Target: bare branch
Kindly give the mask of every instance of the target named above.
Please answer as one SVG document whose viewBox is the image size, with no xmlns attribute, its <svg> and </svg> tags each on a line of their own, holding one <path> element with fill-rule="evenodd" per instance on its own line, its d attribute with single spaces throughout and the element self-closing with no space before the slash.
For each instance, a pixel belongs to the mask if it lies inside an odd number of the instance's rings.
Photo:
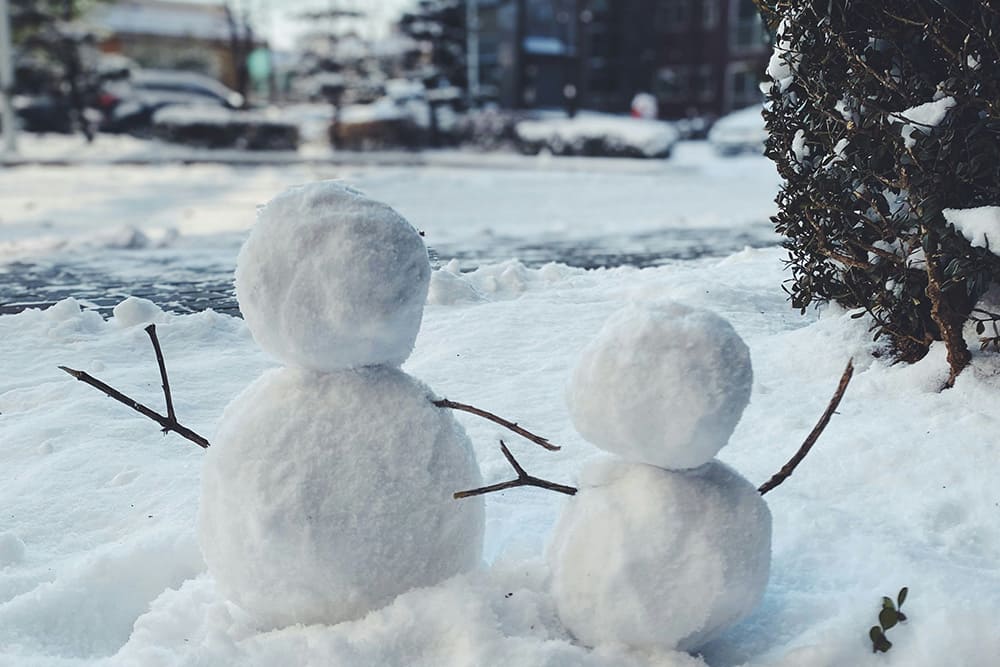
<svg viewBox="0 0 1000 667">
<path fill-rule="evenodd" d="M 840 379 L 838 386 L 825 411 L 813 429 L 793 457 L 773 476 L 757 489 L 761 496 L 766 494 L 787 479 L 806 456 L 826 427 L 839 404 L 853 375 L 854 368 L 852 359 L 847 365 Z"/>
<path fill-rule="evenodd" d="M 508 462 L 518 475 L 516 479 L 471 490 L 457 492 L 453 494 L 454 499 L 459 499 L 477 496 L 520 486 L 533 486 L 569 495 L 575 495 L 578 490 L 574 487 L 555 483 L 529 475 L 517 461 L 501 439 L 500 444 L 501 450 Z"/>
<path fill-rule="evenodd" d="M 161 377 L 162 387 L 164 393 L 167 411 L 167 418 L 176 422 L 176 417 L 173 405 L 165 363 L 156 332 L 156 328 L 155 324 L 150 324 L 144 330 L 148 335 L 153 346 Z"/>
<path fill-rule="evenodd" d="M 162 415 L 85 372 L 62 366 L 58 367 L 65 372 L 104 393 L 109 397 L 127 406 L 159 424 L 165 434 L 172 431 L 203 448 L 207 448 L 211 445 L 208 440 L 191 429 L 181 424 L 177 421 L 173 406 L 165 364 L 159 342 L 155 332 L 155 325 L 150 324 L 145 330 L 151 340 L 160 370 L 161 380 L 167 407 L 167 415 Z"/>
<path fill-rule="evenodd" d="M 498 424 L 550 451 L 559 451 L 561 447 L 550 443 L 548 439 L 537 435 L 520 427 L 517 423 L 511 422 L 494 414 L 470 405 L 460 403 L 446 399 L 439 399 L 441 400 L 432 401 L 434 405 L 440 408 L 446 408 L 470 413 Z"/>
</svg>

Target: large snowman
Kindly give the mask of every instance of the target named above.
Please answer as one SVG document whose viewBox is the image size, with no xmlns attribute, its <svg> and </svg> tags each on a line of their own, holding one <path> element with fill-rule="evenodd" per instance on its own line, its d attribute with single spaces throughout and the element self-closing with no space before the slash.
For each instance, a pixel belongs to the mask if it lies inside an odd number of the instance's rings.
<svg viewBox="0 0 1000 667">
<path fill-rule="evenodd" d="M 263 208 L 237 260 L 236 291 L 241 310 L 257 344 L 287 366 L 265 372 L 226 408 L 203 467 L 199 540 L 209 570 L 222 593 L 254 616 L 262 628 L 356 619 L 414 587 L 432 585 L 480 564 L 484 525 L 483 499 L 454 503 L 452 492 L 480 485 L 481 478 L 467 436 L 449 412 L 434 406 L 430 389 L 398 368 L 410 355 L 420 325 L 431 273 L 427 253 L 419 233 L 392 209 L 331 181 L 286 190 Z"/>
<path fill-rule="evenodd" d="M 581 472 L 579 494 L 569 500 L 558 523 L 548 553 L 557 608 L 563 623 L 581 642 L 593 646 L 610 642 L 648 649 L 696 649 L 751 612 L 760 601 L 769 575 L 771 523 L 769 509 L 752 484 L 713 457 L 727 442 L 750 398 L 752 373 L 748 349 L 729 323 L 713 313 L 673 303 L 631 305 L 611 317 L 599 334 L 583 351 L 568 388 L 567 401 L 576 428 L 587 440 L 616 456 L 593 462 Z"/>
</svg>

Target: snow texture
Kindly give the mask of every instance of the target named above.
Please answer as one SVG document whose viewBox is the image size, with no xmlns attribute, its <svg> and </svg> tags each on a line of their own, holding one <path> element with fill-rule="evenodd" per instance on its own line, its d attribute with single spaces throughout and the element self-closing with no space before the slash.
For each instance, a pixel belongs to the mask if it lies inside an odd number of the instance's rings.
<svg viewBox="0 0 1000 667">
<path fill-rule="evenodd" d="M 26 547 L 23 541 L 15 534 L 8 532 L 4 532 L 0 534 L 0 568 L 16 564 L 22 562 L 24 559 Z"/>
<path fill-rule="evenodd" d="M 764 147 L 768 134 L 762 114 L 762 108 L 759 104 L 733 112 L 721 118 L 714 123 L 708 134 L 708 141 L 720 152 L 748 151 L 763 152 Z"/>
<path fill-rule="evenodd" d="M 582 112 L 570 118 L 548 118 L 520 121 L 515 127 L 516 134 L 524 141 L 558 143 L 572 146 L 594 139 L 602 139 L 606 142 L 632 148 L 647 156 L 657 156 L 669 151 L 679 139 L 679 133 L 673 125 L 661 121 L 592 112 Z"/>
<path fill-rule="evenodd" d="M 582 351 L 567 390 L 567 403 L 575 426 L 586 439 L 603 450 L 619 455 L 629 461 L 674 469 L 694 468 L 708 462 L 727 442 L 748 403 L 753 377 L 748 348 L 729 323 L 713 312 L 676 303 L 665 302 L 654 304 L 631 304 L 608 319 L 596 338 Z"/>
<path fill-rule="evenodd" d="M 956 105 L 956 100 L 952 97 L 948 96 L 910 108 L 893 115 L 898 119 L 904 122 L 901 132 L 906 148 L 912 148 L 916 142 L 915 133 L 929 134 L 931 130 L 942 122 L 950 109 Z"/>
<path fill-rule="evenodd" d="M 433 406 L 429 389 L 398 369 L 380 366 L 323 374 L 297 369 L 275 369 L 264 374 L 227 407 L 204 464 L 200 513 L 200 543 L 208 567 L 223 594 L 252 614 L 263 627 L 281 627 L 299 623 L 334 623 L 359 618 L 412 588 L 432 585 L 480 565 L 484 530 L 483 499 L 453 500 L 452 493 L 482 484 L 467 436 L 449 412 Z"/>
<path fill-rule="evenodd" d="M 983 206 L 969 209 L 944 209 L 943 213 L 947 222 L 951 224 L 975 247 L 989 248 L 994 254 L 1000 253 L 1000 206 Z"/>
<path fill-rule="evenodd" d="M 771 516 L 766 504 L 750 482 L 717 460 L 691 471 L 668 471 L 650 466 L 612 461 L 596 461 L 582 470 L 580 492 L 568 503 L 557 526 L 549 552 L 553 578 L 553 591 L 560 618 L 577 639 L 590 646 L 622 643 L 633 647 L 690 650 L 698 648 L 733 624 L 750 614 L 760 602 L 767 584 L 770 564 Z"/>
<path fill-rule="evenodd" d="M 159 306 L 147 299 L 136 297 L 128 297 L 113 308 L 114 319 L 117 324 L 124 327 L 129 327 L 162 322 L 166 320 L 165 314 Z"/>
<path fill-rule="evenodd" d="M 794 82 L 801 55 L 791 49 L 791 42 L 786 35 L 789 19 L 785 18 L 781 21 L 776 32 L 775 45 L 766 69 L 766 76 L 777 85 L 780 93 L 784 93 L 790 85 Z M 766 88 L 762 85 L 763 92 L 767 92 Z"/>
<path fill-rule="evenodd" d="M 420 324 L 430 278 L 430 268 L 426 249 L 417 231 L 395 211 L 331 180 L 288 189 L 265 206 L 238 257 L 236 271 L 236 292 L 240 307 L 255 340 L 266 351 L 287 364 L 320 371 L 328 371 L 374 364 L 400 365 L 410 355 Z"/>
</svg>

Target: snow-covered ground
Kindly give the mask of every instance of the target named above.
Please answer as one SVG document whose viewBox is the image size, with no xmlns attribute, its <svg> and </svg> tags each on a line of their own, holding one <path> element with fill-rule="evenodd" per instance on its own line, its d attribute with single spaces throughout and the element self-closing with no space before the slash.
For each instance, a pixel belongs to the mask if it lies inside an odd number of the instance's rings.
<svg viewBox="0 0 1000 667">
<path fill-rule="evenodd" d="M 475 445 L 485 481 L 505 481 L 511 473 L 496 444 L 503 436 L 529 473 L 558 482 L 573 483 L 585 461 L 600 453 L 573 430 L 563 398 L 577 355 L 610 315 L 630 300 L 672 299 L 713 309 L 731 322 L 749 346 L 754 369 L 751 401 L 721 459 L 758 484 L 787 461 L 823 410 L 849 357 L 858 368 L 846 397 L 817 446 L 790 480 L 766 496 L 773 518 L 773 561 L 764 601 L 753 616 L 704 648 L 701 655 L 636 653 L 619 646 L 582 647 L 558 623 L 543 554 L 565 498 L 537 489 L 514 489 L 487 497 L 485 565 L 474 573 L 411 592 L 358 621 L 261 632 L 218 593 L 201 560 L 196 525 L 203 451 L 58 371 L 58 364 L 86 370 L 154 407 L 163 404 L 155 362 L 133 305 L 108 320 L 69 301 L 0 318 L 0 665 L 581 665 L 710 666 L 993 665 L 1000 650 L 993 612 L 1000 607 L 1000 493 L 993 482 L 1000 470 L 990 439 L 998 431 L 999 358 L 980 352 L 952 390 L 937 391 L 948 375 L 942 347 L 912 367 L 877 358 L 864 322 L 834 308 L 800 317 L 785 301 L 781 250 L 765 248 L 659 266 L 594 269 L 489 260 L 464 273 L 442 253 L 415 350 L 403 368 L 442 395 L 507 416 L 564 446 L 550 453 L 473 417 L 458 415 Z M 290 184 L 335 175 L 398 208 L 440 249 L 506 236 L 536 242 L 601 238 L 609 245 L 671 226 L 735 229 L 763 224 L 777 183 L 772 168 L 759 156 L 720 161 L 694 147 L 662 165 L 559 169 L 546 162 L 531 170 L 289 167 L 252 169 L 218 166 L 19 168 L 0 177 L 5 209 L 0 216 L 0 263 L 82 258 L 114 265 L 108 271 L 126 282 L 142 267 L 128 253 L 155 255 L 161 241 L 173 268 L 189 255 L 221 272 L 229 269 L 257 206 Z M 213 312 L 156 315 L 180 420 L 211 438 L 225 405 L 264 370 L 277 364 L 255 345 L 241 319 Z M 908 622 L 886 633 L 895 646 L 885 655 L 873 655 L 868 637 L 882 599 L 909 585 Z M 106 242 L 122 228 L 142 231 L 144 244 Z"/>
<path fill-rule="evenodd" d="M 727 254 L 746 245 L 759 246 L 777 242 L 768 222 L 777 181 L 773 168 L 759 158 L 715 159 L 703 143 L 683 144 L 668 161 L 614 160 L 444 153 L 428 156 L 431 166 L 298 164 L 278 166 L 156 164 L 144 166 L 87 162 L 68 166 L 26 166 L 4 170 L 0 183 L 0 304 L 46 304 L 70 294 L 108 309 L 127 294 L 117 286 L 130 286 L 132 294 L 148 297 L 176 310 L 188 310 L 192 290 L 211 293 L 228 291 L 236 253 L 253 221 L 253 209 L 292 184 L 338 177 L 398 209 L 424 233 L 428 244 L 441 264 L 456 258 L 463 269 L 516 257 L 533 267 L 552 260 L 588 267 L 629 263 L 647 266 L 674 258 Z M 22 146 L 23 156 L 50 154 L 73 140 L 61 139 Z M 115 137 L 100 137 L 97 158 L 123 155 L 133 143 L 127 141 L 115 151 Z M 39 288 L 39 283 L 50 283 L 54 273 L 61 284 L 77 284 L 78 291 Z M 17 261 L 16 273 L 4 269 Z M 213 299 L 216 309 L 228 305 Z"/>
</svg>

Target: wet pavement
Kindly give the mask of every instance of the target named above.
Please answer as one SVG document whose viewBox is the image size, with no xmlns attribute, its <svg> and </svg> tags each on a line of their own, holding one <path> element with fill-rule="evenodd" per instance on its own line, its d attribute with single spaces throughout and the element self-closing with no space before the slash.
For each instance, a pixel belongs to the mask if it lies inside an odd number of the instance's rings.
<svg viewBox="0 0 1000 667">
<path fill-rule="evenodd" d="M 0 315 L 16 313 L 28 308 L 44 308 L 70 296 L 107 317 L 114 306 L 129 296 L 143 297 L 176 314 L 211 310 L 239 316 L 231 278 L 243 234 L 229 234 L 199 239 L 183 239 L 165 248 L 106 248 L 67 252 L 0 264 Z M 515 258 L 534 268 L 553 261 L 588 269 L 629 265 L 641 268 L 707 257 L 724 256 L 748 247 L 765 247 L 777 243 L 768 223 L 738 228 L 667 229 L 630 236 L 600 237 L 578 240 L 508 238 L 492 236 L 452 245 L 440 245 L 429 249 L 433 266 L 456 259 L 462 271 Z"/>
</svg>

